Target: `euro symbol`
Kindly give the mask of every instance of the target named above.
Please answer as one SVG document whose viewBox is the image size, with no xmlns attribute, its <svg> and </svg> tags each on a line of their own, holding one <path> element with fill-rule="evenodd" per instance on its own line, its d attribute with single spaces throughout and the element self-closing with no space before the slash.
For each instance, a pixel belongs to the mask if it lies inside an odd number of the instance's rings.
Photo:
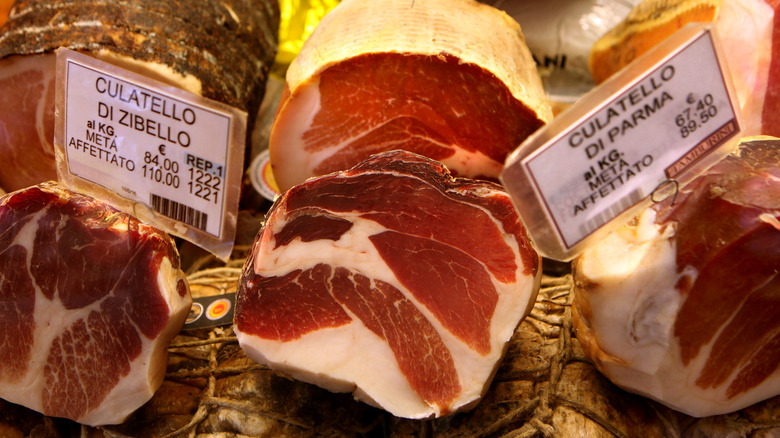
<svg viewBox="0 0 780 438">
<path fill-rule="evenodd" d="M 693 104 L 695 101 L 695 97 L 692 92 L 687 96 L 686 100 L 688 104 Z"/>
<path fill-rule="evenodd" d="M 158 148 L 158 150 L 161 155 L 165 156 L 165 146 L 164 144 L 160 144 Z"/>
</svg>

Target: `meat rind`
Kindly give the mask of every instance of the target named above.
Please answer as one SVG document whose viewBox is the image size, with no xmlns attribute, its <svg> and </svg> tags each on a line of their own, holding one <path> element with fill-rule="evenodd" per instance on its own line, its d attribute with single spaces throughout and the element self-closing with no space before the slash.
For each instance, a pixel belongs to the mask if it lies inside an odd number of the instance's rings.
<svg viewBox="0 0 780 438">
<path fill-rule="evenodd" d="M 312 179 L 286 192 L 272 208 L 246 262 L 238 290 L 235 324 L 238 341 L 250 358 L 299 379 L 339 392 L 352 392 L 356 398 L 402 417 L 419 418 L 444 415 L 473 406 L 483 396 L 516 326 L 530 310 L 539 285 L 541 261 L 527 237 L 507 194 L 497 184 L 452 178 L 440 163 L 403 150 L 375 155 L 350 170 Z"/>
<path fill-rule="evenodd" d="M 780 321 L 775 316 L 780 309 L 780 180 L 780 140 L 763 137 L 744 139 L 737 150 L 687 186 L 676 196 L 650 209 L 574 261 L 575 294 L 573 318 L 578 337 L 600 371 L 621 387 L 649 397 L 687 414 L 697 417 L 728 413 L 780 394 L 780 350 L 776 347 L 780 334 Z"/>
<path fill-rule="evenodd" d="M 179 267 L 179 256 L 172 239 L 165 234 L 89 197 L 72 192 L 52 182 L 7 194 L 0 202 L 0 372 L 0 397 L 11 402 L 24 405 L 50 416 L 67 418 L 85 424 L 94 425 L 119 423 L 150 398 L 163 381 L 167 360 L 167 344 L 183 326 L 191 304 L 187 283 Z"/>
</svg>

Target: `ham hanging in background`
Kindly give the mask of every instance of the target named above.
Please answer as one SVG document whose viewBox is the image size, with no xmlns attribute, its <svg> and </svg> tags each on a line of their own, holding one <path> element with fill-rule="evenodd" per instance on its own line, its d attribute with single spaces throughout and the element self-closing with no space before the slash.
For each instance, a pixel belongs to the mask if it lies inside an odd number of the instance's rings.
<svg viewBox="0 0 780 438">
<path fill-rule="evenodd" d="M 473 0 L 433 0 L 419 1 L 375 0 L 345 0 L 323 18 L 287 71 L 285 92 L 281 99 L 270 137 L 270 156 L 276 182 L 283 191 L 311 177 L 349 168 L 372 154 L 393 149 L 404 149 L 442 162 L 458 177 L 497 179 L 507 154 L 531 133 L 550 120 L 552 113 L 537 70 L 519 25 L 503 12 Z"/>
<path fill-rule="evenodd" d="M 0 30 L 0 187 L 12 191 L 56 178 L 53 143 L 55 55 L 53 51 L 60 47 L 86 52 L 92 56 L 185 90 L 241 109 L 249 114 L 248 134 L 263 97 L 267 75 L 276 53 L 279 11 L 277 2 L 268 0 L 249 2 L 234 0 L 209 0 L 196 7 L 180 0 L 110 2 L 43 0 L 16 0 L 7 23 Z"/>
<path fill-rule="evenodd" d="M 764 135 L 780 136 L 780 15 L 776 13 L 780 0 L 642 0 L 623 21 L 594 44 L 590 57 L 590 69 L 596 84 L 601 82 L 647 51 L 686 24 L 692 22 L 712 22 L 718 34 L 744 117 L 743 135 Z"/>
<path fill-rule="evenodd" d="M 516 327 L 532 308 L 541 278 L 540 258 L 530 243 L 507 194 L 495 183 L 452 178 L 440 163 L 405 151 L 391 151 L 373 156 L 352 169 L 308 180 L 286 192 L 273 206 L 245 264 L 238 289 L 235 328 L 240 345 L 250 358 L 297 378 L 337 392 L 353 392 L 355 398 L 380 407 L 399 417 L 420 418 L 445 415 L 474 405 L 485 392 Z"/>
<path fill-rule="evenodd" d="M 670 199 L 647 210 L 632 224 L 624 226 L 576 259 L 573 265 L 575 288 L 573 318 L 577 336 L 599 370 L 616 384 L 630 391 L 648 396 L 689 415 L 702 416 L 728 413 L 780 394 L 780 222 L 780 138 L 762 137 L 744 139 L 738 150 L 707 171 L 677 195 L 672 207 Z"/>
<path fill-rule="evenodd" d="M 69 418 L 86 425 L 117 424 L 150 398 L 163 381 L 166 368 L 168 343 L 180 330 L 192 304 L 184 274 L 179 270 L 179 257 L 173 241 L 169 236 L 92 198 L 72 192 L 53 183 L 45 183 L 5 195 L 0 201 L 0 397 L 10 402 L 23 405 L 49 416 Z"/>
</svg>

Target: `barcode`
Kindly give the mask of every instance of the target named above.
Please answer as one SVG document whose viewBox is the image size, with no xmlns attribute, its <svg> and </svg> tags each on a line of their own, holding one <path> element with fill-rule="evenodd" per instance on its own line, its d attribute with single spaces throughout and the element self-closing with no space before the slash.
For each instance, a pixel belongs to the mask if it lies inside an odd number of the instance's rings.
<svg viewBox="0 0 780 438">
<path fill-rule="evenodd" d="M 208 215 L 205 213 L 175 201 L 160 196 L 155 194 L 151 194 L 151 203 L 154 210 L 166 216 L 204 231 L 206 230 Z"/>
<path fill-rule="evenodd" d="M 588 220 L 580 226 L 580 231 L 583 236 L 587 236 L 613 218 L 632 206 L 641 201 L 644 197 L 644 195 L 641 188 L 637 188 L 608 208 Z"/>
</svg>

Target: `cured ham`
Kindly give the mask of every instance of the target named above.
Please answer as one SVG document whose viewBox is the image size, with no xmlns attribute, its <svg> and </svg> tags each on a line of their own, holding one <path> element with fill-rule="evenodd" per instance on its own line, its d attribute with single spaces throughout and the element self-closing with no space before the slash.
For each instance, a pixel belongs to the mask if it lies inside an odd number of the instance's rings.
<svg viewBox="0 0 780 438">
<path fill-rule="evenodd" d="M 687 186 L 674 200 L 670 199 L 646 211 L 631 224 L 625 226 L 573 261 L 575 292 L 573 317 L 577 336 L 601 372 L 621 387 L 652 398 L 689 415 L 706 416 L 731 412 L 780 394 L 780 259 L 780 139 L 761 137 L 745 139 L 737 150 Z"/>
<path fill-rule="evenodd" d="M 452 177 L 440 163 L 406 151 L 389 151 L 373 156 L 349 170 L 311 179 L 287 191 L 274 204 L 244 266 L 237 293 L 235 329 L 239 343 L 250 358 L 296 378 L 338 392 L 352 392 L 356 398 L 401 417 L 420 418 L 445 415 L 474 405 L 486 390 L 516 326 L 532 308 L 540 280 L 540 258 L 532 246 L 506 192 L 496 184 Z"/>
<path fill-rule="evenodd" d="M 780 16 L 776 12 L 780 2 L 772 0 L 644 0 L 630 12 L 624 21 L 604 35 L 592 48 L 590 58 L 590 69 L 595 81 L 599 83 L 629 63 L 686 24 L 692 22 L 712 22 L 718 34 L 744 117 L 743 135 L 763 134 L 780 137 L 780 71 L 777 67 L 780 60 L 780 46 L 773 42 L 780 37 Z"/>
<path fill-rule="evenodd" d="M 86 425 L 117 424 L 149 399 L 163 381 L 167 363 L 167 345 L 183 326 L 192 304 L 187 282 L 179 268 L 179 256 L 171 237 L 89 197 L 72 192 L 53 183 L 45 183 L 5 195 L 0 201 L 0 397 L 10 402 L 23 405 L 49 416 L 69 418 Z"/>
<path fill-rule="evenodd" d="M 277 2 L 267 0 L 251 3 L 234 0 L 210 0 L 196 9 L 179 0 L 156 2 L 114 2 L 30 0 L 16 0 L 6 24 L 0 29 L 0 163 L 0 186 L 12 191 L 56 178 L 53 143 L 55 52 L 59 47 L 85 52 L 95 57 L 178 88 L 236 107 L 248 113 L 250 126 L 261 103 L 269 70 L 276 52 L 279 11 Z"/>
<path fill-rule="evenodd" d="M 55 73 L 55 55 L 33 55 L 25 57 L 12 57 L 0 61 L 0 90 L 7 90 L 0 93 L 0 163 L 0 185 L 10 191 L 21 189 L 45 181 L 57 179 L 53 141 L 54 129 Z M 20 94 L 8 90 L 18 90 Z"/>
<path fill-rule="evenodd" d="M 534 62 L 519 25 L 503 12 L 473 0 L 431 0 L 412 2 L 389 0 L 345 0 L 323 18 L 287 71 L 285 91 L 281 98 L 270 136 L 269 147 L 275 180 L 282 191 L 303 182 L 306 178 L 346 169 L 375 153 L 396 149 L 407 150 L 442 162 L 457 176 L 497 180 L 507 154 L 530 134 L 553 117 Z"/>
</svg>

